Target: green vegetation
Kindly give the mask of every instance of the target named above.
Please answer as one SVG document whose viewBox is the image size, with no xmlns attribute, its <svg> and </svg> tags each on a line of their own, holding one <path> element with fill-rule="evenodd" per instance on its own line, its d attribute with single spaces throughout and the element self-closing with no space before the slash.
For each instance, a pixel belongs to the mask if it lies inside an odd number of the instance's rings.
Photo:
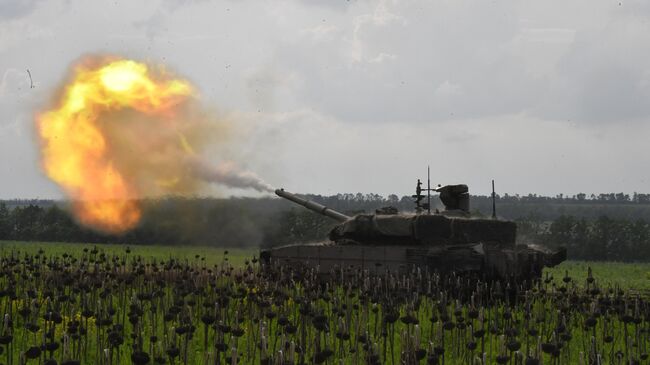
<svg viewBox="0 0 650 365">
<path fill-rule="evenodd" d="M 642 220 L 613 219 L 603 216 L 595 220 L 590 220 L 563 215 L 550 222 L 538 222 L 527 219 L 517 219 L 519 240 L 528 243 L 535 243 L 550 246 L 566 246 L 571 259 L 577 260 L 600 261 L 646 261 L 650 256 L 650 224 Z"/>
<path fill-rule="evenodd" d="M 102 234 L 79 226 L 72 217 L 67 203 L 48 201 L 0 201 L 0 240 L 103 243 L 141 245 L 160 244 L 181 246 L 254 247 L 323 240 L 335 222 L 282 199 L 270 198 L 241 198 L 221 199 L 171 198 L 140 201 L 143 208 L 143 219 L 135 229 L 120 235 Z M 546 197 L 534 195 L 520 196 L 497 196 L 497 212 L 500 217 L 517 221 L 521 242 L 567 247 L 569 258 L 575 260 L 625 261 L 630 262 L 647 261 L 650 256 L 650 194 L 618 194 L 607 194 Z M 376 194 L 339 194 L 330 196 L 310 195 L 305 197 L 345 213 L 373 212 L 380 207 L 393 206 L 404 212 L 412 211 L 414 206 L 412 197 L 391 195 L 386 198 Z M 485 216 L 491 215 L 491 198 L 486 196 L 471 196 L 472 213 Z M 438 199 L 433 199 L 434 208 L 441 208 Z"/>
<path fill-rule="evenodd" d="M 558 285 L 564 277 L 568 274 L 578 285 L 585 286 L 586 284 L 588 269 L 591 268 L 594 276 L 600 286 L 607 287 L 627 289 L 632 289 L 645 293 L 650 293 L 650 263 L 632 263 L 610 262 L 568 261 L 550 269 L 545 269 L 545 275 L 551 275 Z"/>
<path fill-rule="evenodd" d="M 462 276 L 413 273 L 396 276 L 367 277 L 358 271 L 317 280 L 311 271 L 272 268 L 261 271 L 253 249 L 221 249 L 205 247 L 137 246 L 0 241 L 0 315 L 0 361 L 6 364 L 139 364 L 299 364 L 303 363 L 430 364 L 552 363 L 557 364 L 598 363 L 636 363 L 647 360 L 650 343 L 650 303 L 646 301 L 650 264 L 568 262 L 548 271 L 540 282 L 528 288 L 501 282 L 486 283 Z M 589 279 L 587 268 L 591 267 L 593 276 Z"/>
<path fill-rule="evenodd" d="M 92 244 L 14 241 L 0 241 L 0 256 L 13 252 L 32 255 L 42 250 L 44 256 L 59 256 L 66 253 L 78 256 L 82 254 L 84 249 L 89 250 L 95 248 L 109 255 L 123 255 L 128 247 L 132 256 L 139 256 L 146 260 L 154 259 L 159 260 L 166 260 L 171 258 L 183 262 L 194 262 L 201 261 L 208 265 L 221 264 L 226 250 L 230 264 L 236 267 L 241 267 L 246 260 L 258 256 L 260 250 L 253 248 L 221 248 L 206 246 L 189 246 L 185 247 L 153 245 L 148 246 L 111 244 Z M 620 287 L 626 289 L 650 290 L 650 263 L 633 263 L 586 261 L 568 261 L 550 269 L 545 269 L 545 275 L 551 275 L 558 283 L 567 273 L 579 285 L 584 284 L 587 278 L 588 267 L 591 267 L 594 274 L 602 286 Z"/>
<path fill-rule="evenodd" d="M 139 257 L 145 260 L 167 260 L 172 259 L 184 263 L 199 263 L 211 266 L 222 263 L 226 256 L 230 264 L 241 268 L 246 260 L 258 256 L 260 250 L 252 248 L 227 248 L 191 246 L 187 247 L 153 245 L 149 246 L 110 244 L 94 244 L 47 242 L 5 241 L 0 241 L 0 256 L 15 254 L 22 254 L 35 255 L 41 251 L 43 257 L 60 256 L 65 253 L 80 257 L 86 251 L 95 249 L 110 256 L 123 256 L 128 248 L 131 257 Z"/>
</svg>

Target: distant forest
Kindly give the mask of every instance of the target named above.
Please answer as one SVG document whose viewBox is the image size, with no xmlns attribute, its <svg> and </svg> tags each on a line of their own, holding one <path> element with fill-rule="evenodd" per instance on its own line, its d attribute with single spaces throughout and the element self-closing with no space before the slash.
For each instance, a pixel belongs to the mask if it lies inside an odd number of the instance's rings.
<svg viewBox="0 0 650 365">
<path fill-rule="evenodd" d="M 255 247 L 323 240 L 335 222 L 282 199 L 276 198 L 231 198 L 227 199 L 170 197 L 162 199 L 142 201 L 144 212 L 142 221 L 137 228 L 122 235 L 107 235 L 81 227 L 72 217 L 67 203 L 48 200 L 12 200 L 0 201 L 0 240 L 142 244 L 201 245 Z M 634 261 L 650 261 L 650 194 L 636 194 L 613 193 L 606 194 L 545 197 L 536 195 L 496 195 L 497 216 L 518 222 L 520 242 L 537 243 L 552 246 L 566 246 L 571 259 Z M 347 214 L 370 212 L 385 206 L 393 206 L 404 212 L 411 212 L 415 208 L 411 196 L 360 194 L 338 194 L 333 196 L 305 195 L 310 199 Z M 490 216 L 492 207 L 491 196 L 471 196 L 471 212 L 477 216 Z M 443 209 L 436 196 L 432 196 L 433 209 Z"/>
</svg>

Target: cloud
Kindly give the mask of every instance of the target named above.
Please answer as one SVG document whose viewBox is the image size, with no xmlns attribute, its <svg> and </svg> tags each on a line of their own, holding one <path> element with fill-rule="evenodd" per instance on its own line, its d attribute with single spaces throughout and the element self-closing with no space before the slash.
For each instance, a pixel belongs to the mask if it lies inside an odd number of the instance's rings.
<svg viewBox="0 0 650 365">
<path fill-rule="evenodd" d="M 0 80 L 0 100 L 2 100 L 10 94 L 18 93 L 25 88 L 29 88 L 30 84 L 26 79 L 28 75 L 26 71 L 18 70 L 13 68 L 5 69 Z"/>
<path fill-rule="evenodd" d="M 340 35 L 340 28 L 332 25 L 319 24 L 319 25 L 302 30 L 301 33 L 308 34 L 312 41 L 316 42 L 325 41 L 329 41 L 333 40 Z"/>
<path fill-rule="evenodd" d="M 381 52 L 383 53 L 378 54 L 376 57 L 368 59 L 369 64 L 370 63 L 379 63 L 386 62 L 391 60 L 395 60 L 397 57 L 396 55 L 385 53 Z"/>
<path fill-rule="evenodd" d="M 0 53 L 8 51 L 14 48 L 20 47 L 22 43 L 27 43 L 26 41 L 51 38 L 53 34 L 51 30 L 45 27 L 30 22 L 20 21 L 13 21 L 1 22 L 0 20 Z"/>
<path fill-rule="evenodd" d="M 559 61 L 556 74 L 546 84 L 546 90 L 543 101 L 535 111 L 540 116 L 556 119 L 570 119 L 581 123 L 594 124 L 628 122 L 645 122 L 650 115 L 650 71 L 650 50 L 638 44 L 650 44 L 650 24 L 631 21 L 628 17 L 614 19 L 605 27 L 591 31 L 577 33 L 575 41 Z"/>
<path fill-rule="evenodd" d="M 462 93 L 462 89 L 460 85 L 455 83 L 451 83 L 449 80 L 445 80 L 444 82 L 437 87 L 434 94 L 438 97 L 448 97 L 460 95 Z"/>
<path fill-rule="evenodd" d="M 6 126 L 0 140 L 6 151 L 18 151 L 23 156 L 36 147 L 28 132 L 16 137 L 15 126 L 26 132 L 34 109 L 43 103 L 39 90 L 51 90 L 63 79 L 68 64 L 85 52 L 106 52 L 167 65 L 197 85 L 203 101 L 232 116 L 241 142 L 235 150 L 214 150 L 214 157 L 240 162 L 274 184 L 290 184 L 304 191 L 346 191 L 355 190 L 396 192 L 430 160 L 438 164 L 442 175 L 480 185 L 484 176 L 498 173 L 500 180 L 512 181 L 507 190 L 560 192 L 563 181 L 597 191 L 644 188 L 634 182 L 649 176 L 638 169 L 621 170 L 599 182 L 602 165 L 621 165 L 622 149 L 646 162 L 647 148 L 639 136 L 650 116 L 650 26 L 646 20 L 650 9 L 646 1 L 598 2 L 583 0 L 568 3 L 504 1 L 305 1 L 291 0 L 263 3 L 252 1 L 203 1 L 73 2 L 54 0 L 40 3 L 26 2 L 37 11 L 14 8 L 0 14 L 0 93 L 0 122 Z M 35 181 L 31 191 L 53 191 L 38 173 L 38 167 L 13 163 L 0 165 L 0 175 L 8 177 L 6 195 L 34 196 L 23 182 L 27 176 Z M 32 70 L 37 89 L 28 91 L 25 68 Z M 559 182 L 542 170 L 559 168 L 564 178 Z M 391 171 L 374 180 L 368 178 L 387 168 Z M 4 21 L 6 13 L 16 17 Z M 588 159 L 599 159 L 599 167 Z"/>
<path fill-rule="evenodd" d="M 516 18 L 508 16 L 503 19 L 504 6 L 484 6 L 478 11 L 465 12 L 465 7 L 456 3 L 413 2 L 409 3 L 382 2 L 376 5 L 360 4 L 350 8 L 345 16 L 328 18 L 328 29 L 341 35 L 338 40 L 333 37 L 317 37 L 290 39 L 276 48 L 274 63 L 280 71 L 291 72 L 301 81 L 296 93 L 301 102 L 327 114 L 352 122 L 386 122 L 405 121 L 421 123 L 446 121 L 452 116 L 469 117 L 516 113 L 526 109 L 537 97 L 539 88 L 520 57 L 511 47 L 519 30 Z M 497 25 L 485 25 L 492 15 Z M 473 38 L 477 34 L 481 34 L 481 42 L 477 43 Z M 462 85 L 462 98 L 458 97 L 459 92 L 458 85 Z M 449 18 L 458 19 L 450 23 Z M 497 99 L 494 89 L 499 91 Z"/>
<path fill-rule="evenodd" d="M 572 15 L 558 14 L 553 5 L 529 7 L 509 2 L 494 4 L 483 3 L 474 8 L 464 2 L 436 3 L 414 1 L 409 3 L 381 2 L 376 5 L 358 4 L 349 8 L 344 16 L 328 18 L 327 26 L 311 28 L 316 36 L 287 40 L 276 49 L 274 63 L 279 71 L 292 72 L 300 82 L 296 91 L 301 103 L 350 122 L 384 122 L 405 121 L 422 123 L 441 122 L 455 118 L 473 118 L 524 113 L 545 120 L 569 119 L 582 123 L 610 123 L 618 120 L 639 121 L 648 116 L 648 95 L 650 54 L 639 44 L 650 44 L 648 24 L 626 13 L 615 12 L 604 6 L 592 6 L 593 16 L 579 16 L 580 6 L 571 6 Z"/>
<path fill-rule="evenodd" d="M 575 35 L 575 29 L 559 28 L 523 28 L 517 38 L 523 42 L 546 43 L 569 43 L 573 42 Z"/>
<path fill-rule="evenodd" d="M 350 58 L 352 62 L 375 62 L 383 54 L 389 54 L 382 52 L 376 55 L 367 55 L 368 51 L 366 48 L 366 44 L 363 40 L 363 33 L 367 31 L 373 31 L 374 28 L 384 27 L 396 22 L 405 23 L 404 18 L 390 11 L 386 1 L 380 1 L 371 12 L 362 14 L 355 16 L 352 20 L 353 27 L 351 40 L 349 40 L 350 48 Z"/>
<path fill-rule="evenodd" d="M 37 101 L 41 95 L 40 90 L 30 88 L 31 84 L 26 70 L 19 70 L 14 68 L 10 68 L 5 70 L 0 79 L 0 137 L 9 138 L 13 138 L 30 134 L 31 128 L 30 120 L 32 114 L 30 108 L 35 106 Z"/>
<path fill-rule="evenodd" d="M 42 0 L 0 0 L 0 20 L 4 20 L 15 19 L 23 17 L 31 13 L 37 8 L 38 4 Z"/>
<path fill-rule="evenodd" d="M 267 68 L 260 68 L 249 75 L 246 80 L 247 92 L 248 95 L 252 104 L 259 107 L 259 108 L 266 109 L 272 108 L 275 102 L 275 95 L 276 91 L 282 84 L 284 80 L 282 75 L 278 74 L 273 68 L 269 67 Z"/>
</svg>

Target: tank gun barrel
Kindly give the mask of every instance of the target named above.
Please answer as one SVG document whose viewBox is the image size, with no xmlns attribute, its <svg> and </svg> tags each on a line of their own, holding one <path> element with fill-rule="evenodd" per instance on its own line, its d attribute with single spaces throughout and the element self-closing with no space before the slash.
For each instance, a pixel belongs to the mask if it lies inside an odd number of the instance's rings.
<svg viewBox="0 0 650 365">
<path fill-rule="evenodd" d="M 317 203 L 297 196 L 282 189 L 276 189 L 275 191 L 276 195 L 289 200 L 306 208 L 336 220 L 342 222 L 352 218 L 344 214 Z"/>
</svg>

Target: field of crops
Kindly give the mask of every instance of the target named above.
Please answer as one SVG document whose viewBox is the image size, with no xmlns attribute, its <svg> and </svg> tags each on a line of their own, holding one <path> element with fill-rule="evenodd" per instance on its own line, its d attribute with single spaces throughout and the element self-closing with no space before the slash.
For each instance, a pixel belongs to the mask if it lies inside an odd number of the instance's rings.
<svg viewBox="0 0 650 365">
<path fill-rule="evenodd" d="M 485 283 L 464 277 L 414 271 L 408 274 L 368 277 L 357 271 L 319 281 L 313 272 L 260 271 L 255 250 L 137 246 L 133 247 L 38 243 L 0 242 L 0 364 L 279 364 L 578 364 L 582 363 L 623 364 L 647 363 L 650 340 L 650 307 L 646 301 L 650 265 L 570 262 L 546 273 L 542 281 L 529 289 L 507 283 Z"/>
</svg>

